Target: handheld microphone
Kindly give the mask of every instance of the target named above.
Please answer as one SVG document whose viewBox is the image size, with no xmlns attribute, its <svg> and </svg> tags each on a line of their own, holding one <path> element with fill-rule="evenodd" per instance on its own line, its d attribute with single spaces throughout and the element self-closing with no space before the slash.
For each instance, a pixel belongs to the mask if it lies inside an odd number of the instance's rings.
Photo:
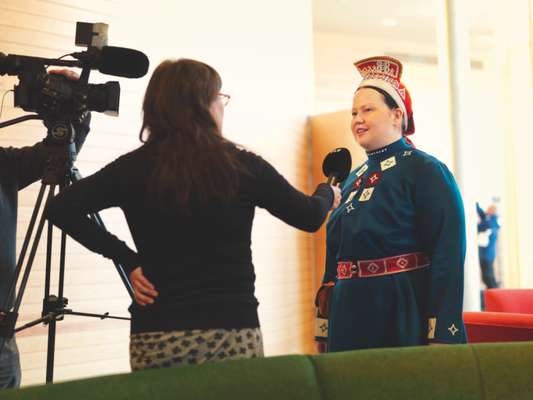
<svg viewBox="0 0 533 400">
<path fill-rule="evenodd" d="M 98 69 L 99 72 L 110 75 L 131 78 L 139 78 L 143 76 L 147 73 L 149 66 L 149 60 L 145 54 L 137 50 L 119 47 L 109 46 L 103 46 L 102 49 L 94 47 L 84 52 L 73 53 L 72 56 L 88 66 L 92 69 Z"/>
<path fill-rule="evenodd" d="M 322 169 L 324 174 L 327 178 L 327 184 L 334 185 L 339 182 L 343 182 L 348 176 L 350 172 L 352 162 L 350 153 L 348 149 L 344 148 L 336 148 L 328 154 L 325 158 L 323 162 Z"/>
</svg>

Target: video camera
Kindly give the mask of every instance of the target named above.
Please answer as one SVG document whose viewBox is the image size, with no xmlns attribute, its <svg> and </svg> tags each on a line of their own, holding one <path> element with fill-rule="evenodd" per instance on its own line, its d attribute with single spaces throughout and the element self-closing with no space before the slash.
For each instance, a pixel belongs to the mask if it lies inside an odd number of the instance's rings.
<svg viewBox="0 0 533 400">
<path fill-rule="evenodd" d="M 102 84 L 88 84 L 90 70 L 95 69 L 105 74 L 130 78 L 138 78 L 145 75 L 149 66 L 148 58 L 141 51 L 118 47 L 107 46 L 107 24 L 77 22 L 75 45 L 87 47 L 86 51 L 69 54 L 58 59 L 51 59 L 18 55 L 6 55 L 0 52 L 0 75 L 17 75 L 20 83 L 14 87 L 14 105 L 30 112 L 36 112 L 44 121 L 57 119 L 66 120 L 75 120 L 86 111 L 104 112 L 113 115 L 119 115 L 120 86 L 118 82 L 113 81 Z M 83 68 L 83 73 L 78 81 L 69 80 L 64 75 L 48 73 L 45 68 L 50 65 Z M 77 60 L 61 60 L 67 56 L 71 56 Z"/>
</svg>

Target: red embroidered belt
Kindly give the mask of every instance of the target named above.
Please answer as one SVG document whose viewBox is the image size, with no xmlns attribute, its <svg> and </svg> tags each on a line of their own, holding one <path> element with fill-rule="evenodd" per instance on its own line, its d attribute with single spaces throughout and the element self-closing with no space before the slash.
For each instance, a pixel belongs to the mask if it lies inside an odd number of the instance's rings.
<svg viewBox="0 0 533 400">
<path fill-rule="evenodd" d="M 337 263 L 337 279 L 363 278 L 393 274 L 410 271 L 423 268 L 430 265 L 430 260 L 428 256 L 420 252 L 378 259 L 370 260 L 362 260 L 354 262 L 348 261 L 342 261 Z"/>
</svg>

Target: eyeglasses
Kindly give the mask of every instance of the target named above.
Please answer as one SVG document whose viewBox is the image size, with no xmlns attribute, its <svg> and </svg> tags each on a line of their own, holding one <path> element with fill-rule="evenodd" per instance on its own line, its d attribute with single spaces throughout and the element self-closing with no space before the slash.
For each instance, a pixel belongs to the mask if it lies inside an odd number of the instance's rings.
<svg viewBox="0 0 533 400">
<path fill-rule="evenodd" d="M 225 107 L 227 106 L 231 98 L 231 96 L 227 94 L 222 93 L 218 93 L 218 97 L 220 98 L 223 105 Z"/>
</svg>

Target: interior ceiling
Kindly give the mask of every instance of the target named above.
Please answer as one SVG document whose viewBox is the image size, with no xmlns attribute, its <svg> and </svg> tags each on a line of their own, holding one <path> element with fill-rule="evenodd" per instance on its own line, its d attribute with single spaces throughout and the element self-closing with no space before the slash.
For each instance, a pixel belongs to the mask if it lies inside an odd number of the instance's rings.
<svg viewBox="0 0 533 400">
<path fill-rule="evenodd" d="M 436 26 L 439 0 L 313 0 L 313 10 L 314 30 L 322 32 L 389 38 L 393 35 L 395 39 L 436 45 Z M 473 46 L 481 49 L 489 45 L 497 12 L 496 8 L 499 3 L 480 0 L 463 0 L 467 20 L 470 26 L 471 40 Z"/>
</svg>

